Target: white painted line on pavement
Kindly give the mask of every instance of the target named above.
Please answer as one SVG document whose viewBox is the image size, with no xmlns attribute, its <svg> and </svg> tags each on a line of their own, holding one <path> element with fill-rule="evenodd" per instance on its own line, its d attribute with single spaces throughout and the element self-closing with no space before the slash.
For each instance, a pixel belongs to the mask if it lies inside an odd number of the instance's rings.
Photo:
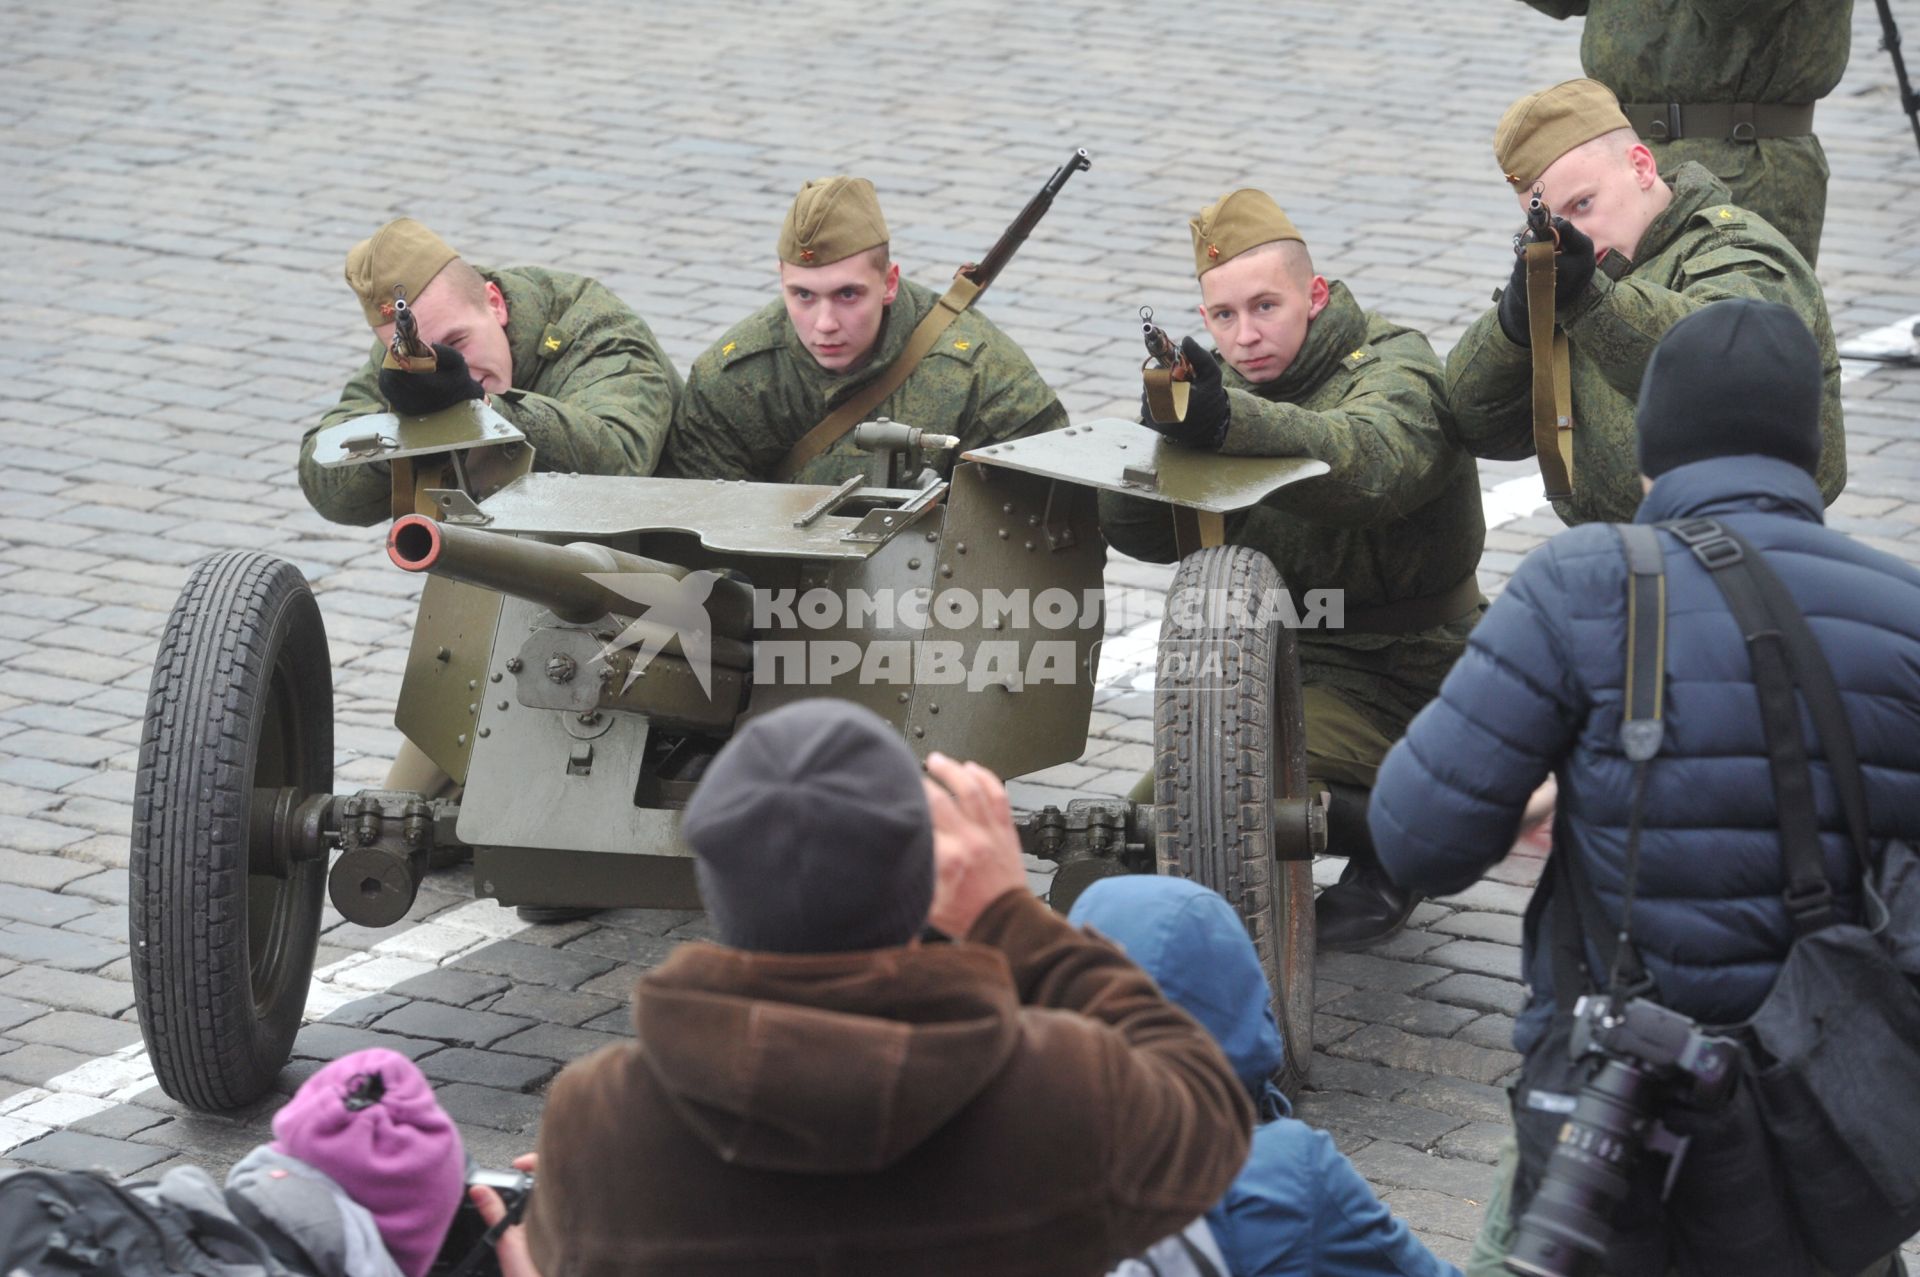
<svg viewBox="0 0 1920 1277">
<path fill-rule="evenodd" d="M 493 941 L 511 938 L 528 929 L 511 910 L 484 898 L 457 907 L 313 972 L 303 1019 L 317 1022 L 345 1006 L 429 972 Z M 138 1044 L 86 1063 L 0 1102 L 0 1154 L 129 1100 L 157 1084 L 144 1047 Z M 1153 690 L 1160 621 L 1153 618 L 1103 640 L 1097 686 L 1101 690 Z M 1483 493 L 1488 529 L 1531 515 L 1546 504 L 1541 479 L 1536 473 L 1504 481 Z"/>
<path fill-rule="evenodd" d="M 435 969 L 488 944 L 513 937 L 529 928 L 513 911 L 485 898 L 456 907 L 314 972 L 303 1017 L 306 1022 L 321 1020 L 338 1009 Z M 143 1044 L 134 1044 L 110 1055 L 99 1057 L 0 1101 L 0 1156 L 30 1141 L 130 1100 L 158 1084 Z"/>
<path fill-rule="evenodd" d="M 1915 339 L 1916 325 L 1920 325 L 1920 314 L 1895 323 L 1863 333 L 1841 344 L 1842 350 L 1861 350 L 1872 353 L 1889 354 L 1913 354 L 1920 348 L 1920 339 Z M 1844 354 L 1840 357 L 1842 384 L 1859 379 L 1891 366 L 1883 361 L 1846 358 Z"/>
</svg>

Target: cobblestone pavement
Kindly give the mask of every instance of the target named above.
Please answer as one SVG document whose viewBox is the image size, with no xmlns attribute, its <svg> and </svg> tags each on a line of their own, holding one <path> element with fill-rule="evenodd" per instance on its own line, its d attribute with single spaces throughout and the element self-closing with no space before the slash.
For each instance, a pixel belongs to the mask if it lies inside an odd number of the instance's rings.
<svg viewBox="0 0 1920 1277">
<path fill-rule="evenodd" d="M 890 0 L 611 6 L 470 1 L 455 7 L 0 0 L 0 587 L 0 1164 L 92 1165 L 150 1174 L 179 1158 L 221 1168 L 266 1134 L 273 1101 L 227 1118 L 191 1115 L 153 1089 L 132 1015 L 124 907 L 133 774 L 151 652 L 189 564 L 224 547 L 264 547 L 298 562 L 320 593 L 337 670 L 339 785 L 377 784 L 398 739 L 390 721 L 417 584 L 383 563 L 379 531 L 328 526 L 306 509 L 291 474 L 296 438 L 365 353 L 366 335 L 338 273 L 344 247 L 393 214 L 420 215 L 481 263 L 536 262 L 599 276 L 637 306 L 683 366 L 723 327 L 769 297 L 776 226 L 801 178 L 850 169 L 877 181 L 908 272 L 932 284 L 975 255 L 1073 144 L 1096 157 L 989 297 L 986 308 L 1029 350 L 1077 416 L 1132 410 L 1138 304 L 1174 317 L 1194 301 L 1184 220 L 1197 205 L 1242 182 L 1277 192 L 1331 274 L 1348 280 L 1362 301 L 1450 343 L 1503 276 L 1514 211 L 1487 151 L 1492 125 L 1511 96 L 1577 73 L 1577 32 L 1507 0 L 1220 2 L 1198 9 L 1086 0 L 937 6 Z M 567 926 L 527 929 L 447 872 L 431 878 L 405 926 L 370 933 L 330 915 L 290 1088 L 326 1056 L 380 1042 L 420 1059 L 482 1162 L 498 1164 L 532 1143 L 543 1088 L 562 1063 L 629 1031 L 623 1003 L 635 974 L 702 926 L 695 914 L 626 911 Z M 1410 931 L 1372 952 L 1324 961 L 1313 1089 L 1302 1105 L 1441 1254 L 1463 1258 L 1502 1132 L 1521 909 L 1540 861 L 1520 854 L 1464 895 L 1422 906 Z M 1920 312 L 1920 168 L 1866 4 L 1857 5 L 1853 67 L 1819 116 L 1834 175 L 1821 271 L 1843 341 Z M 1846 392 L 1852 481 L 1831 522 L 1909 560 L 1920 560 L 1920 374 L 1855 367 Z M 1019 783 L 1024 804 L 1122 792 L 1148 763 L 1150 695 L 1119 682 L 1103 691 L 1087 756 Z M 1524 465 L 1489 465 L 1488 589 L 1558 524 L 1538 504 Z M 1150 623 L 1167 571 L 1119 561 L 1111 571 L 1116 629 Z"/>
</svg>

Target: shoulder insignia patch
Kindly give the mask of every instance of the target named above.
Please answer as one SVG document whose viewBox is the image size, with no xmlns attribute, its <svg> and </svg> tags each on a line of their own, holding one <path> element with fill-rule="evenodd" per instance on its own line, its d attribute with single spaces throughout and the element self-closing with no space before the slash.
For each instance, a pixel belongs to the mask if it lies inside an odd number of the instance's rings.
<svg viewBox="0 0 1920 1277">
<path fill-rule="evenodd" d="M 737 347 L 738 342 L 728 342 L 722 347 L 721 352 L 722 356 L 731 355 Z"/>
<path fill-rule="evenodd" d="M 971 343 L 964 339 L 953 342 L 954 349 L 964 352 L 970 349 Z"/>
<path fill-rule="evenodd" d="M 553 358 L 565 349 L 570 340 L 570 335 L 554 325 L 548 325 L 544 330 L 538 349 L 539 356 L 544 359 Z"/>
<path fill-rule="evenodd" d="M 1357 368 L 1378 357 L 1371 350 L 1363 348 L 1353 350 L 1342 362 L 1345 367 L 1352 368 Z"/>
<path fill-rule="evenodd" d="M 1733 213 L 1729 208 L 1723 207 L 1718 211 L 1718 217 L 1723 220 L 1731 220 Z"/>
</svg>

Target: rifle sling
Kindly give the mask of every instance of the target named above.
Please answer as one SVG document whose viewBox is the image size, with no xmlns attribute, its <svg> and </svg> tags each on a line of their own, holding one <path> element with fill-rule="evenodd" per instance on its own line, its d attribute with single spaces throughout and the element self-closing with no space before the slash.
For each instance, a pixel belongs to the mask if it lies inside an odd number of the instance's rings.
<svg viewBox="0 0 1920 1277">
<path fill-rule="evenodd" d="M 1538 242 L 1525 245 L 1526 281 L 1533 374 L 1532 395 L 1535 449 L 1548 498 L 1569 498 L 1573 490 L 1573 452 L 1569 352 L 1567 337 L 1554 325 L 1555 245 L 1551 242 Z"/>
<path fill-rule="evenodd" d="M 1150 363 L 1143 370 L 1144 388 L 1148 409 L 1153 421 L 1163 424 L 1173 424 L 1185 421 L 1192 383 L 1173 379 L 1172 370 L 1157 367 Z"/>
<path fill-rule="evenodd" d="M 771 474 L 775 482 L 790 482 L 812 461 L 822 455 L 900 387 L 949 326 L 978 296 L 982 289 L 964 274 L 956 274 L 950 287 L 915 328 L 899 357 L 881 374 L 832 410 L 825 419 L 798 439 Z"/>
</svg>

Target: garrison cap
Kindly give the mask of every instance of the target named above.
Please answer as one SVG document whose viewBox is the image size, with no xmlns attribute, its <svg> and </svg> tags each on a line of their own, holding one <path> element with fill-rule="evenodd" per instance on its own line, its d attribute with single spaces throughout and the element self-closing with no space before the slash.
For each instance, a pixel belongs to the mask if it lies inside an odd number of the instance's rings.
<svg viewBox="0 0 1920 1277">
<path fill-rule="evenodd" d="M 1594 80 L 1582 77 L 1521 98 L 1509 107 L 1496 129 L 1493 149 L 1506 179 L 1516 191 L 1528 190 L 1557 159 L 1584 143 L 1617 130 L 1632 128 L 1612 90 Z"/>
<path fill-rule="evenodd" d="M 779 259 L 797 266 L 823 266 L 889 243 L 889 235 L 872 182 L 862 178 L 838 176 L 807 181 L 798 193 L 784 221 L 778 241 Z"/>
<path fill-rule="evenodd" d="M 1290 240 L 1304 243 L 1304 238 L 1284 212 L 1270 196 L 1258 190 L 1242 189 L 1230 193 L 1202 210 L 1190 222 L 1197 277 L 1250 249 L 1267 243 Z"/>
<path fill-rule="evenodd" d="M 437 235 L 415 219 L 401 218 L 391 221 L 348 251 L 344 277 L 358 298 L 369 326 L 376 328 L 391 321 L 395 285 L 403 287 L 407 301 L 413 304 L 437 274 L 459 255 Z"/>
</svg>

